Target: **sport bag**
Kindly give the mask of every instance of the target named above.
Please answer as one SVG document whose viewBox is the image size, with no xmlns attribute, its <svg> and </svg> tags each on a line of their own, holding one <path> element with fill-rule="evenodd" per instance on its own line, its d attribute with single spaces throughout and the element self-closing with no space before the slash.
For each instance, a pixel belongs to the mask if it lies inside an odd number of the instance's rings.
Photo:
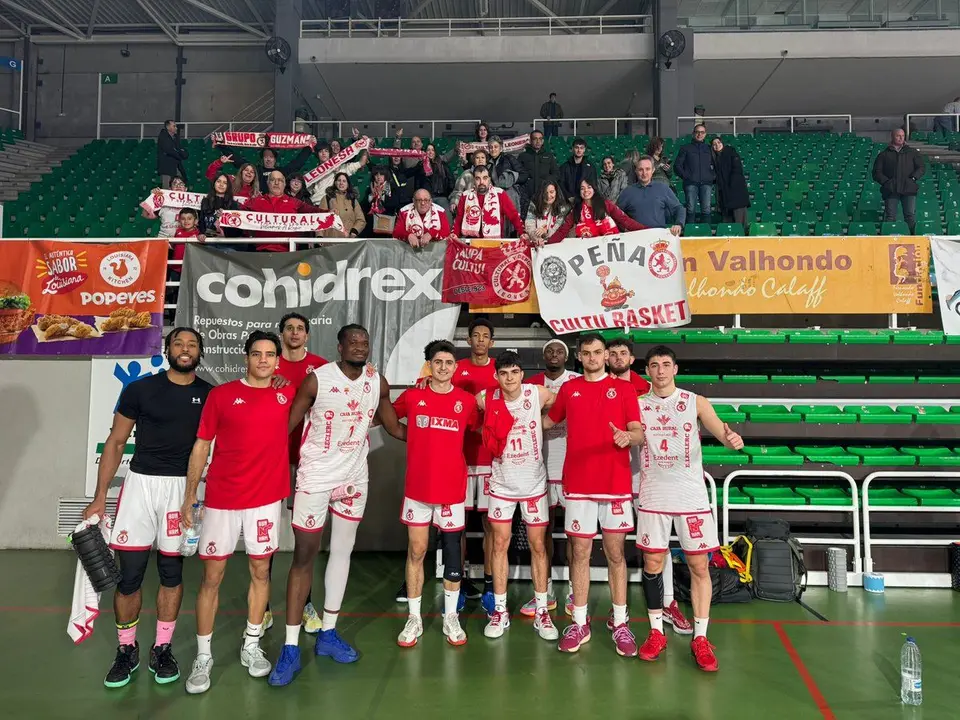
<svg viewBox="0 0 960 720">
<path fill-rule="evenodd" d="M 745 534 L 753 546 L 749 569 L 752 579 L 749 585 L 753 596 L 760 599 L 778 602 L 788 602 L 799 601 L 806 588 L 807 572 L 803 558 L 802 545 L 791 535 L 789 523 L 781 519 L 747 518 Z"/>
</svg>

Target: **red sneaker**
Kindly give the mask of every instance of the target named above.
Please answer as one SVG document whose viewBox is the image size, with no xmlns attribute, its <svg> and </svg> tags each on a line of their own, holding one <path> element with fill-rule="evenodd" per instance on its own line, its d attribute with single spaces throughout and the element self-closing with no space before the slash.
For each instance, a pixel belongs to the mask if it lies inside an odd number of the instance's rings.
<svg viewBox="0 0 960 720">
<path fill-rule="evenodd" d="M 559 642 L 558 649 L 562 652 L 573 653 L 578 651 L 581 645 L 589 641 L 591 637 L 589 624 L 581 625 L 574 623 L 566 627 Z"/>
<path fill-rule="evenodd" d="M 694 630 L 692 623 L 684 616 L 675 599 L 670 606 L 663 608 L 663 621 L 673 627 L 674 632 L 681 635 L 692 635 Z"/>
<path fill-rule="evenodd" d="M 713 651 L 715 648 L 704 635 L 694 638 L 691 644 L 691 651 L 699 668 L 707 672 L 716 672 L 718 669 L 718 661 Z"/>
<path fill-rule="evenodd" d="M 667 641 L 665 635 L 660 631 L 651 629 L 647 638 L 639 649 L 639 658 L 646 661 L 655 661 L 667 647 Z"/>
</svg>

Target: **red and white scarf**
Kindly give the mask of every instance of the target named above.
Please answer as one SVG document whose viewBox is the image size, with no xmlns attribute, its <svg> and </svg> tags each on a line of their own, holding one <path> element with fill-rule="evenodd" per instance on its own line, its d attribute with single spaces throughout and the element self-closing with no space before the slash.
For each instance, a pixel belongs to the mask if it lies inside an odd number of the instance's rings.
<svg viewBox="0 0 960 720">
<path fill-rule="evenodd" d="M 430 175 L 432 171 L 426 152 L 418 150 L 397 148 L 370 148 L 369 152 L 370 156 L 390 157 L 413 158 L 422 160 L 425 174 Z"/>
<path fill-rule="evenodd" d="M 513 153 L 522 151 L 531 139 L 529 133 L 503 141 L 502 151 L 506 153 Z M 489 142 L 470 142 L 461 144 L 466 154 L 470 154 L 477 150 L 489 150 Z"/>
<path fill-rule="evenodd" d="M 481 208 L 478 193 L 474 190 L 463 193 L 464 205 L 464 211 L 462 223 L 462 236 L 469 238 L 477 238 L 481 237 L 488 238 L 502 238 L 502 221 L 500 195 L 503 191 L 498 188 L 491 187 L 483 196 L 483 204 Z"/>
<path fill-rule="evenodd" d="M 344 226 L 339 216 L 334 213 L 270 213 L 236 210 L 222 210 L 217 223 L 218 228 L 231 228 L 276 233 L 300 233 L 331 229 L 343 230 Z"/>
<path fill-rule="evenodd" d="M 165 208 L 179 209 L 184 208 L 200 209 L 204 194 L 192 192 L 168 190 L 157 188 L 151 194 L 140 203 L 140 207 L 146 211 L 149 217 L 153 218 L 160 209 Z M 235 197 L 234 200 L 242 207 L 249 199 L 245 197 Z"/>
<path fill-rule="evenodd" d="M 315 136 L 303 133 L 263 132 L 252 132 L 228 131 L 226 132 L 215 132 L 211 134 L 215 144 L 233 147 L 254 148 L 292 149 L 315 146 L 317 141 Z"/>
<path fill-rule="evenodd" d="M 613 218 L 608 214 L 601 220 L 597 221 L 594 217 L 591 206 L 588 202 L 582 202 L 579 221 L 575 226 L 575 237 L 587 238 L 618 234 L 619 230 Z"/>
<path fill-rule="evenodd" d="M 334 156 L 303 176 L 304 183 L 308 188 L 317 183 L 320 179 L 334 171 L 343 164 L 350 160 L 354 159 L 364 150 L 369 150 L 371 141 L 368 137 L 364 136 L 342 150 L 338 154 Z"/>
<path fill-rule="evenodd" d="M 434 203 L 425 217 L 421 217 L 414 204 L 411 203 L 403 207 L 400 211 L 404 221 L 404 226 L 409 234 L 414 234 L 418 239 L 422 237 L 425 232 L 429 232 L 434 239 L 439 239 L 438 235 L 441 229 L 441 213 L 444 212 L 443 208 Z"/>
</svg>

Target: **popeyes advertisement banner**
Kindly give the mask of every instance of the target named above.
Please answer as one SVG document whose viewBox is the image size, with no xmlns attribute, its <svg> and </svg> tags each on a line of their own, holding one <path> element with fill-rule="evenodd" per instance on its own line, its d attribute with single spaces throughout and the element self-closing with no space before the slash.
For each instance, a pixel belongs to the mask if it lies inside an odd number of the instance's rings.
<svg viewBox="0 0 960 720">
<path fill-rule="evenodd" d="M 0 244 L 0 355 L 149 355 L 160 349 L 166 265 L 168 246 L 166 240 L 103 244 L 45 240 L 2 240 Z"/>
<path fill-rule="evenodd" d="M 660 328 L 681 326 L 690 323 L 691 313 L 687 300 L 679 240 L 663 229 L 652 229 L 595 239 L 573 239 L 537 250 L 534 257 L 534 274 L 541 316 L 555 333 L 562 334 L 598 329 L 631 328 Z"/>
</svg>

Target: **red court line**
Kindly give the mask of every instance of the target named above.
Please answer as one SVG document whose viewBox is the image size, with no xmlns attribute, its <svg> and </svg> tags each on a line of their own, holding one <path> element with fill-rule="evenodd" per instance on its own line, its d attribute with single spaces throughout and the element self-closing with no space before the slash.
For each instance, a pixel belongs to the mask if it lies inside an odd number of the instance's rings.
<svg viewBox="0 0 960 720">
<path fill-rule="evenodd" d="M 825 720 L 835 720 L 835 716 L 819 689 L 800 656 L 796 650 L 783 627 L 780 623 L 774 622 L 773 626 L 784 648 L 804 682 L 810 694 Z"/>
</svg>

